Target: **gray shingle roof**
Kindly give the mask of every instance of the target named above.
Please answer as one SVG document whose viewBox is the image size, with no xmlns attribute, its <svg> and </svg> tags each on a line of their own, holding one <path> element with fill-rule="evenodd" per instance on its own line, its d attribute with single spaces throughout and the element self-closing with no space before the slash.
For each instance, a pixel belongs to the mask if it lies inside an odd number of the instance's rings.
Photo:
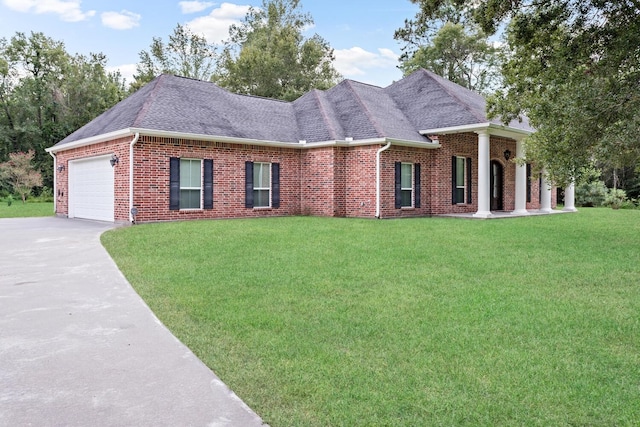
<svg viewBox="0 0 640 427">
<path fill-rule="evenodd" d="M 285 142 L 343 140 L 350 137 L 355 140 L 373 138 L 390 138 L 425 142 L 426 138 L 419 134 L 419 130 L 491 122 L 499 124 L 498 120 L 488 121 L 485 112 L 485 101 L 483 97 L 425 70 L 420 70 L 386 88 L 382 88 L 350 80 L 346 80 L 326 91 L 313 90 L 292 102 L 287 102 L 231 93 L 212 83 L 169 75 L 160 76 L 92 121 L 60 141 L 57 146 L 129 128 L 134 128 L 213 136 Z M 532 131 L 527 124 L 515 122 L 512 127 Z"/>
</svg>

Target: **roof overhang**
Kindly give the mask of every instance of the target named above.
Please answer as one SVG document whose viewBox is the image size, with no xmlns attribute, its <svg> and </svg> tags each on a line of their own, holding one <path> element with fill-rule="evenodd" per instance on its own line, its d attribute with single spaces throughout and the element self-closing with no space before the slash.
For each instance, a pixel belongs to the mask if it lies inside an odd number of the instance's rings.
<svg viewBox="0 0 640 427">
<path fill-rule="evenodd" d="M 420 130 L 419 133 L 426 136 L 431 135 L 438 135 L 464 133 L 482 133 L 519 140 L 534 133 L 535 131 L 516 128 L 510 126 L 487 122 L 488 123 L 480 123 L 432 129 Z"/>
<path fill-rule="evenodd" d="M 136 134 L 147 136 L 175 139 L 181 139 L 250 145 L 281 148 L 304 149 L 331 147 L 348 147 L 372 145 L 392 143 L 392 145 L 431 149 L 439 148 L 440 144 L 436 142 L 426 142 L 387 138 L 376 138 L 356 140 L 333 140 L 317 142 L 286 142 L 222 136 L 207 135 L 137 128 L 127 128 L 121 130 L 75 141 L 61 145 L 55 145 L 45 150 L 50 153 L 55 153 L 72 149 L 128 137 L 132 137 Z"/>
</svg>

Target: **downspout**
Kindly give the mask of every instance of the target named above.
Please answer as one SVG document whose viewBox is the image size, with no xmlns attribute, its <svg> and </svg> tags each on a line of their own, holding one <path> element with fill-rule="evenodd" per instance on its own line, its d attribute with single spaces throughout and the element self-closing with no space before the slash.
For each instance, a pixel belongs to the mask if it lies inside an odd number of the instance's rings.
<svg viewBox="0 0 640 427">
<path fill-rule="evenodd" d="M 391 144 L 391 141 L 388 141 L 387 145 L 377 150 L 376 157 L 376 213 L 375 217 L 379 219 L 381 216 L 381 153 L 386 150 L 390 148 Z"/>
<path fill-rule="evenodd" d="M 133 214 L 134 202 L 134 169 L 133 165 L 134 159 L 134 151 L 133 147 L 137 142 L 139 138 L 139 132 L 136 132 L 134 139 L 130 142 L 129 165 L 129 222 L 133 223 L 135 219 Z"/>
<path fill-rule="evenodd" d="M 52 156 L 53 160 L 53 192 L 54 210 L 54 214 L 57 214 L 57 162 L 57 158 L 55 154 L 50 151 L 49 150 L 49 154 Z"/>
</svg>

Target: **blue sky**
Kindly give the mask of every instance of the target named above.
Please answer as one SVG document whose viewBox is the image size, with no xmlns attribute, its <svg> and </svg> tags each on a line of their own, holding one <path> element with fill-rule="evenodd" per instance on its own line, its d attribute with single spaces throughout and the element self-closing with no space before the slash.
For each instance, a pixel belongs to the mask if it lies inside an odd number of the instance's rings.
<svg viewBox="0 0 640 427">
<path fill-rule="evenodd" d="M 17 32 L 41 32 L 55 40 L 64 42 L 67 52 L 84 54 L 102 52 L 108 57 L 109 67 L 116 68 L 130 81 L 141 50 L 148 50 L 154 36 L 167 40 L 177 24 L 187 25 L 193 30 L 206 36 L 211 43 L 218 43 L 228 35 L 228 26 L 244 17 L 249 6 L 260 6 L 261 0 L 235 0 L 231 2 L 160 0 L 0 0 L 0 38 L 9 38 Z M 307 36 L 317 33 L 328 41 L 335 50 L 336 60 L 335 66 L 344 77 L 385 87 L 402 76 L 396 66 L 401 45 L 393 39 L 393 32 L 403 25 L 405 19 L 414 17 L 418 8 L 408 0 L 302 0 L 302 10 L 311 14 L 316 26 L 309 30 Z"/>
</svg>

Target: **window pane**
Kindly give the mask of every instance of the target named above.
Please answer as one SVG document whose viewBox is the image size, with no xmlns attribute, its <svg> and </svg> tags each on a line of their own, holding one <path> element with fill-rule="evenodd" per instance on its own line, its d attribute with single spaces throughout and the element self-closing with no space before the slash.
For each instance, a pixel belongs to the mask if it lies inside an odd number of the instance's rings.
<svg viewBox="0 0 640 427">
<path fill-rule="evenodd" d="M 412 207 L 412 191 L 410 190 L 402 190 L 401 193 L 401 206 L 404 207 Z"/>
<path fill-rule="evenodd" d="M 456 186 L 461 187 L 465 185 L 464 180 L 465 182 L 465 158 L 458 157 L 457 159 L 456 170 Z"/>
<path fill-rule="evenodd" d="M 464 203 L 465 201 L 465 189 L 463 188 L 457 188 L 456 191 L 456 203 Z"/>
<path fill-rule="evenodd" d="M 401 187 L 404 189 L 408 189 L 412 188 L 412 164 L 404 164 L 404 162 L 401 166 Z"/>
<path fill-rule="evenodd" d="M 201 160 L 183 159 L 180 164 L 180 187 L 201 188 Z"/>
<path fill-rule="evenodd" d="M 268 190 L 254 190 L 254 207 L 269 207 L 270 205 L 270 191 Z"/>
<path fill-rule="evenodd" d="M 180 209 L 200 209 L 200 190 L 180 190 Z"/>
<path fill-rule="evenodd" d="M 266 163 L 254 163 L 254 188 L 263 188 L 267 189 L 270 188 L 271 181 L 270 178 L 270 164 Z"/>
</svg>

